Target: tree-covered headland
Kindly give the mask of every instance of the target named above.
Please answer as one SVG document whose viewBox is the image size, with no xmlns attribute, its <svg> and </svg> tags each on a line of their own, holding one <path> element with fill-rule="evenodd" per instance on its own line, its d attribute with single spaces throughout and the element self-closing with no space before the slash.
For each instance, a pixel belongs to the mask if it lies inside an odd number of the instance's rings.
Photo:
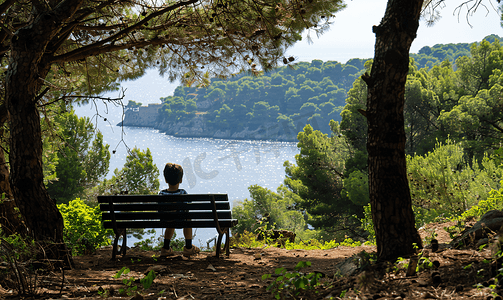
<svg viewBox="0 0 503 300">
<path fill-rule="evenodd" d="M 163 104 L 159 111 L 159 123 L 166 122 L 171 123 L 182 122 L 190 127 L 192 123 L 202 120 L 205 124 L 205 132 L 211 133 L 228 130 L 232 133 L 241 131 L 263 129 L 262 139 L 275 139 L 282 135 L 293 141 L 297 133 L 306 123 L 318 122 L 317 128 L 325 132 L 329 131 L 328 124 L 330 119 L 339 120 L 339 115 L 344 103 L 347 91 L 355 79 L 360 76 L 363 65 L 363 59 L 353 59 L 344 64 L 333 61 L 325 62 L 318 60 L 297 63 L 294 67 L 286 66 L 278 68 L 259 76 L 246 72 L 241 73 L 228 79 L 212 78 L 210 86 L 201 88 L 181 86 L 177 87 L 173 95 L 161 99 Z M 268 134 L 267 129 L 278 128 L 279 130 Z"/>
</svg>

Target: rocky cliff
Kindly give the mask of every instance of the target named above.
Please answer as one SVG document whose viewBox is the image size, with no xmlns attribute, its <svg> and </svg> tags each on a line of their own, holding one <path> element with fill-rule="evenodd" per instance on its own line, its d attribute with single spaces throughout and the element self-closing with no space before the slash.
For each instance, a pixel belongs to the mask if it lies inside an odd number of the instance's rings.
<svg viewBox="0 0 503 300">
<path fill-rule="evenodd" d="M 297 142 L 296 135 L 298 134 L 278 123 L 265 123 L 257 128 L 252 128 L 246 127 L 240 130 L 232 130 L 233 126 L 229 126 L 230 129 L 214 129 L 203 114 L 198 115 L 189 122 L 171 122 L 168 120 L 158 120 L 158 110 L 162 104 L 149 104 L 148 106 L 144 106 L 134 109 L 126 109 L 124 120 L 116 125 L 120 126 L 149 127 L 154 128 L 169 135 L 184 137 L 204 137 L 224 139 L 270 140 L 281 141 L 286 141 Z"/>
<path fill-rule="evenodd" d="M 156 122 L 158 115 L 158 110 L 161 106 L 161 104 L 150 104 L 147 106 L 142 106 L 138 108 L 130 109 L 126 109 L 125 114 L 124 120 L 116 125 L 121 126 L 150 127 L 156 127 Z"/>
</svg>

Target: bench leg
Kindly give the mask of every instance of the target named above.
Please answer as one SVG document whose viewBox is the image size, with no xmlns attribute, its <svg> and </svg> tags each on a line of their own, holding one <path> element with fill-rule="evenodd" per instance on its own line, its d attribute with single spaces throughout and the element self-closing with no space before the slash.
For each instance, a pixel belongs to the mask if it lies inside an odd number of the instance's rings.
<svg viewBox="0 0 503 300">
<path fill-rule="evenodd" d="M 116 258 L 117 251 L 118 241 L 120 234 L 120 232 L 118 232 L 115 234 L 114 243 L 113 241 L 112 256 L 112 260 L 115 260 Z"/>
<path fill-rule="evenodd" d="M 219 233 L 218 238 L 216 244 L 216 257 L 218 258 L 220 257 L 221 247 L 222 238 L 224 233 L 222 232 L 223 233 Z"/>
<path fill-rule="evenodd" d="M 127 238 L 126 229 L 124 229 L 122 233 L 123 234 L 123 238 L 122 243 L 121 252 L 122 256 L 125 256 L 126 255 L 127 245 Z"/>
<path fill-rule="evenodd" d="M 228 258 L 230 255 L 230 241 L 229 228 L 225 228 L 224 230 L 226 237 L 225 247 L 226 255 Z"/>
<path fill-rule="evenodd" d="M 222 239 L 225 234 L 226 237 L 225 243 L 224 247 L 225 253 L 226 256 L 230 256 L 230 249 L 229 232 L 229 228 L 223 228 L 222 232 L 220 233 L 219 234 L 216 244 L 216 257 L 220 257 L 221 247 Z"/>
<path fill-rule="evenodd" d="M 112 260 L 115 260 L 117 254 L 121 254 L 123 257 L 126 253 L 126 248 L 127 240 L 126 229 L 121 229 L 116 232 L 113 244 L 112 253 Z M 122 245 L 120 251 L 118 251 L 118 242 L 119 238 L 122 234 L 123 238 Z"/>
</svg>

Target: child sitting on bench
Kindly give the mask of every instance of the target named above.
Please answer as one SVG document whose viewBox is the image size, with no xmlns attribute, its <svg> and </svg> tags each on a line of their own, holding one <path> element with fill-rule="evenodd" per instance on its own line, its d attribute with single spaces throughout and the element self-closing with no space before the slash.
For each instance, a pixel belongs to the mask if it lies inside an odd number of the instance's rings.
<svg viewBox="0 0 503 300">
<path fill-rule="evenodd" d="M 164 173 L 165 180 L 168 184 L 169 188 L 160 191 L 159 194 L 162 195 L 182 195 L 188 193 L 183 189 L 179 189 L 179 186 L 182 182 L 183 173 L 183 169 L 180 165 L 171 163 L 167 163 L 165 166 L 163 173 Z M 183 249 L 183 256 L 189 257 L 192 255 L 197 255 L 200 251 L 200 249 L 192 244 L 192 228 L 183 228 L 183 232 L 185 239 L 185 245 Z M 166 228 L 164 241 L 164 245 L 161 249 L 161 257 L 171 256 L 175 254 L 170 246 L 171 240 L 174 234 L 175 230 L 174 228 Z"/>
</svg>

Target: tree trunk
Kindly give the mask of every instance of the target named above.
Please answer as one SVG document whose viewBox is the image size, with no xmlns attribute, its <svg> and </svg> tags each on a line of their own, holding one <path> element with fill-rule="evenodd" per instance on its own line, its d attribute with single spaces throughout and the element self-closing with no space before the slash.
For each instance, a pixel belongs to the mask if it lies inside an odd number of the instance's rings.
<svg viewBox="0 0 503 300">
<path fill-rule="evenodd" d="M 36 22 L 30 26 L 18 30 L 12 39 L 10 60 L 6 77 L 6 97 L 5 102 L 10 118 L 10 153 L 9 157 L 11 169 L 10 176 L 11 187 L 15 202 L 26 222 L 27 234 L 35 239 L 43 247 L 47 256 L 51 258 L 61 258 L 66 256 L 66 248 L 63 242 L 63 219 L 54 202 L 46 191 L 43 181 L 42 156 L 42 145 L 40 117 L 37 105 L 37 95 L 41 89 L 43 81 L 48 72 L 50 65 L 44 64 L 43 59 L 49 38 L 55 32 L 53 18 L 43 17 L 38 19 L 40 24 Z M 43 20 L 50 20 L 49 24 L 43 24 Z"/>
<path fill-rule="evenodd" d="M 24 236 L 26 233 L 26 228 L 21 214 L 16 210 L 16 206 L 12 194 L 9 181 L 9 169 L 5 157 L 4 150 L 0 148 L 0 193 L 1 197 L 0 202 L 0 226 L 2 230 L 2 234 L 9 235 L 16 233 L 18 233 Z M 1 117 L 0 118 L 0 124 L 4 124 L 6 119 Z M 4 136 L 4 130 L 0 128 L 0 137 Z M 1 106 L 0 110 L 5 107 Z"/>
<path fill-rule="evenodd" d="M 53 200 L 49 196 L 43 184 L 42 153 L 40 118 L 36 105 L 37 78 L 38 70 L 29 62 L 30 54 L 12 53 L 18 64 L 14 66 L 9 65 L 9 73 L 7 77 L 7 104 L 11 117 L 11 127 L 10 159 L 11 169 L 10 180 L 13 193 L 16 203 L 25 219 L 29 235 L 40 241 L 45 240 L 59 243 L 63 241 L 63 219 Z"/>
<path fill-rule="evenodd" d="M 418 247 L 422 247 L 421 239 L 415 227 L 415 223 L 406 171 L 405 146 L 406 139 L 404 127 L 404 103 L 405 85 L 409 64 L 409 50 L 412 42 L 416 36 L 423 0 L 389 0 L 384 17 L 379 26 L 374 26 L 373 30 L 376 35 L 375 54 L 370 77 L 366 74 L 361 78 L 368 84 L 367 112 L 363 112 L 367 118 L 368 126 L 368 138 L 367 142 L 369 175 L 369 188 L 373 222 L 375 227 L 378 258 L 384 260 L 391 260 L 414 252 L 413 243 L 416 243 Z"/>
</svg>

